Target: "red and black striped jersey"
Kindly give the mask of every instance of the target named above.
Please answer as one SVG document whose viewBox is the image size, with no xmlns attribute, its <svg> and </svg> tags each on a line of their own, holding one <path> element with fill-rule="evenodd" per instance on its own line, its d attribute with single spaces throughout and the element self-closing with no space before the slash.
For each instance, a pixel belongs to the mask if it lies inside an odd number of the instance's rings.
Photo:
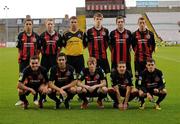
<svg viewBox="0 0 180 124">
<path fill-rule="evenodd" d="M 108 47 L 109 37 L 109 33 L 108 29 L 107 29 L 103 27 L 99 30 L 98 31 L 95 27 L 91 27 L 93 28 L 88 29 L 87 33 L 88 47 L 90 57 L 95 57 L 97 59 L 107 59 L 107 53 L 106 51 Z"/>
<path fill-rule="evenodd" d="M 155 43 L 154 34 L 150 31 L 147 29 L 145 30 L 147 31 L 141 32 L 139 30 L 135 31 L 132 35 L 132 45 L 135 55 L 135 61 L 137 61 L 142 62 L 147 60 L 151 58 L 152 58 L 152 54 L 155 50 Z"/>
<path fill-rule="evenodd" d="M 42 54 L 47 55 L 55 55 L 59 52 L 61 47 L 62 47 L 62 39 L 61 35 L 57 32 L 53 32 L 55 33 L 51 35 L 52 34 L 50 34 L 46 31 L 44 32 L 40 35 L 41 44 Z"/>
<path fill-rule="evenodd" d="M 116 29 L 114 30 L 110 33 L 110 44 L 111 54 L 111 58 L 112 62 L 117 64 L 118 63 L 121 61 L 128 62 L 130 62 L 131 58 L 130 54 L 131 40 L 131 33 L 130 31 L 125 29 L 122 33 L 120 32 Z"/>
<path fill-rule="evenodd" d="M 40 42 L 39 37 L 37 33 L 33 32 L 32 33 L 29 37 L 26 32 L 21 32 L 18 36 L 17 44 L 16 47 L 18 48 L 19 52 L 19 62 L 21 62 L 21 60 L 29 60 L 30 58 L 31 57 L 35 55 L 38 55 L 40 50 Z"/>
</svg>

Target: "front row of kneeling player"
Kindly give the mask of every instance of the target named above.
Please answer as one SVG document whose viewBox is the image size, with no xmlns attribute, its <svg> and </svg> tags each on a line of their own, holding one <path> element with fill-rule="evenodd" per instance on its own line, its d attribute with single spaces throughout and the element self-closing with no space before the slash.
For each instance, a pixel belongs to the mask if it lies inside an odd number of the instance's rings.
<svg viewBox="0 0 180 124">
<path fill-rule="evenodd" d="M 140 109 L 144 109 L 145 103 L 144 99 L 147 97 L 151 102 L 154 102 L 154 95 L 159 97 L 155 103 L 155 108 L 160 110 L 160 103 L 165 97 L 167 93 L 165 86 L 165 82 L 163 78 L 163 75 L 161 71 L 155 68 L 155 61 L 152 59 L 147 61 L 146 70 L 142 73 L 140 78 L 139 83 L 141 87 L 138 89 L 134 88 L 132 82 L 132 74 L 126 70 L 126 64 L 123 62 L 119 62 L 116 69 L 112 69 L 111 74 L 112 88 L 107 88 L 107 80 L 103 70 L 100 68 L 96 67 L 96 59 L 92 57 L 89 58 L 87 62 L 88 68 L 83 69 L 77 77 L 72 66 L 66 64 L 66 56 L 64 53 L 60 53 L 57 58 L 57 65 L 51 68 L 50 73 L 48 78 L 46 70 L 43 67 L 39 66 L 39 58 L 35 56 L 30 58 L 30 65 L 25 69 L 20 77 L 18 85 L 19 96 L 21 101 L 23 101 L 23 106 L 25 110 L 28 106 L 28 102 L 26 96 L 32 93 L 34 96 L 36 93 L 40 93 L 39 104 L 39 108 L 43 108 L 43 100 L 46 94 L 56 103 L 55 108 L 58 109 L 63 100 L 64 102 L 65 108 L 70 109 L 69 101 L 73 98 L 76 93 L 82 100 L 81 109 L 86 109 L 88 106 L 88 102 L 87 97 L 98 97 L 97 104 L 99 108 L 104 108 L 102 100 L 109 94 L 114 102 L 112 107 L 122 109 L 124 110 L 128 108 L 128 102 L 134 98 L 139 96 L 140 102 Z M 84 81 L 86 83 L 81 83 Z M 124 99 L 121 98 L 124 97 Z"/>
</svg>

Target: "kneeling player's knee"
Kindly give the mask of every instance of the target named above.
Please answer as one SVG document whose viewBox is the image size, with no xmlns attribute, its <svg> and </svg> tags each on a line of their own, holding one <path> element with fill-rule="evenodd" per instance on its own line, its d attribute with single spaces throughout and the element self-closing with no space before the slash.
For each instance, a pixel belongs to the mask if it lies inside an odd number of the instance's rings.
<svg viewBox="0 0 180 124">
<path fill-rule="evenodd" d="M 82 93 L 82 87 L 77 87 L 76 89 L 78 94 L 81 93 Z"/>
<path fill-rule="evenodd" d="M 26 92 L 24 90 L 20 89 L 18 89 L 18 94 L 20 95 L 22 95 Z"/>
<path fill-rule="evenodd" d="M 160 93 L 166 95 L 167 94 L 167 90 L 165 89 L 164 89 L 160 91 Z"/>
<path fill-rule="evenodd" d="M 48 90 L 47 94 L 50 94 L 53 90 L 50 88 L 48 88 Z"/>
<path fill-rule="evenodd" d="M 44 94 L 48 94 L 49 90 L 48 88 L 44 86 L 40 86 L 39 91 L 40 93 Z"/>
<path fill-rule="evenodd" d="M 141 89 L 139 92 L 139 96 L 142 97 L 146 96 L 145 95 L 145 94 Z"/>
<path fill-rule="evenodd" d="M 132 90 L 131 93 L 133 96 L 139 96 L 139 94 L 138 90 Z"/>
<path fill-rule="evenodd" d="M 113 88 L 109 88 L 108 91 L 109 96 L 111 96 L 111 97 L 115 95 L 116 93 L 115 89 Z"/>
<path fill-rule="evenodd" d="M 87 90 L 84 88 L 82 88 L 82 93 L 87 93 Z"/>
<path fill-rule="evenodd" d="M 115 89 L 113 88 L 109 88 L 108 91 L 109 94 L 115 93 Z"/>
<path fill-rule="evenodd" d="M 102 87 L 102 93 L 107 93 L 108 92 L 108 88 L 106 87 Z"/>
<path fill-rule="evenodd" d="M 131 91 L 131 93 L 138 93 L 138 89 L 133 87 Z"/>
<path fill-rule="evenodd" d="M 70 90 L 71 93 L 75 94 L 76 92 L 76 88 L 75 87 L 71 87 Z"/>
</svg>

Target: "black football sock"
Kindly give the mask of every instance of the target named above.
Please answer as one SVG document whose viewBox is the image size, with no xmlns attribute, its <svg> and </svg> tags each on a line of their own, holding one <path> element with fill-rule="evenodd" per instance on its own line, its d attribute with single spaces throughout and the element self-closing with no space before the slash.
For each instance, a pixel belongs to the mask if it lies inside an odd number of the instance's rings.
<svg viewBox="0 0 180 124">
<path fill-rule="evenodd" d="M 80 99 L 81 99 L 85 102 L 89 102 L 88 101 L 86 97 L 86 93 L 79 93 L 78 95 Z"/>
<path fill-rule="evenodd" d="M 26 102 L 28 102 L 26 98 L 25 94 L 23 94 L 19 96 L 21 101 Z"/>
<path fill-rule="evenodd" d="M 156 104 L 158 104 L 159 106 L 160 102 L 164 101 L 163 100 L 166 96 L 166 94 L 159 94 L 158 101 L 157 99 Z"/>
<path fill-rule="evenodd" d="M 116 96 L 116 92 L 113 90 L 108 90 L 108 93 L 111 98 L 114 102 L 115 103 L 119 104 L 118 103 L 118 100 Z"/>
<path fill-rule="evenodd" d="M 103 99 L 108 95 L 100 92 L 99 94 L 98 92 L 98 100 L 101 101 Z"/>
<path fill-rule="evenodd" d="M 144 99 L 146 98 L 144 96 L 140 96 L 139 98 L 141 102 L 141 106 L 145 101 Z"/>
<path fill-rule="evenodd" d="M 67 95 L 68 95 L 66 99 L 64 100 L 66 101 L 70 101 L 72 99 L 74 99 L 72 98 L 76 95 L 72 93 L 70 93 L 68 91 Z"/>
<path fill-rule="evenodd" d="M 43 100 L 43 98 L 44 100 L 46 95 L 44 94 L 40 94 L 40 97 L 39 102 L 42 102 Z"/>
<path fill-rule="evenodd" d="M 38 93 L 36 93 L 33 98 L 33 101 L 36 101 L 38 98 Z"/>
<path fill-rule="evenodd" d="M 50 98 L 56 102 L 57 102 L 61 101 L 56 97 L 56 93 L 50 93 L 52 94 L 48 94 L 49 98 Z"/>
</svg>

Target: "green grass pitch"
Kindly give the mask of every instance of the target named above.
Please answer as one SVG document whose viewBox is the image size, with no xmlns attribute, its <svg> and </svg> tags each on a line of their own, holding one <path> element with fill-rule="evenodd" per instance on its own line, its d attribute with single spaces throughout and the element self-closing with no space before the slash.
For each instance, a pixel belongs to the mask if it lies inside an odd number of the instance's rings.
<svg viewBox="0 0 180 124">
<path fill-rule="evenodd" d="M 72 110 L 66 110 L 63 104 L 61 110 L 53 110 L 54 102 L 49 99 L 47 103 L 44 104 L 44 109 L 40 110 L 33 104 L 32 100 L 32 96 L 27 96 L 30 103 L 28 110 L 24 110 L 20 107 L 17 107 L 13 104 L 18 100 L 17 91 L 16 87 L 18 78 L 17 50 L 18 49 L 12 48 L 1 48 L 0 51 L 0 124 L 157 124 L 165 124 L 169 123 L 174 124 L 179 124 L 180 122 L 180 68 L 180 47 L 159 47 L 154 55 L 156 62 L 157 67 L 163 71 L 166 81 L 166 87 L 168 91 L 168 95 L 161 105 L 162 109 L 161 111 L 157 111 L 153 109 L 153 104 L 147 101 L 145 110 L 139 110 L 138 108 L 139 104 L 135 102 L 130 102 L 130 108 L 126 111 L 121 111 L 112 109 L 112 103 L 108 102 L 105 103 L 105 109 L 100 110 L 96 106 L 96 102 L 90 103 L 88 110 L 81 110 L 79 101 L 78 103 L 75 97 L 71 103 Z M 86 58 L 88 56 L 86 53 Z"/>
</svg>

